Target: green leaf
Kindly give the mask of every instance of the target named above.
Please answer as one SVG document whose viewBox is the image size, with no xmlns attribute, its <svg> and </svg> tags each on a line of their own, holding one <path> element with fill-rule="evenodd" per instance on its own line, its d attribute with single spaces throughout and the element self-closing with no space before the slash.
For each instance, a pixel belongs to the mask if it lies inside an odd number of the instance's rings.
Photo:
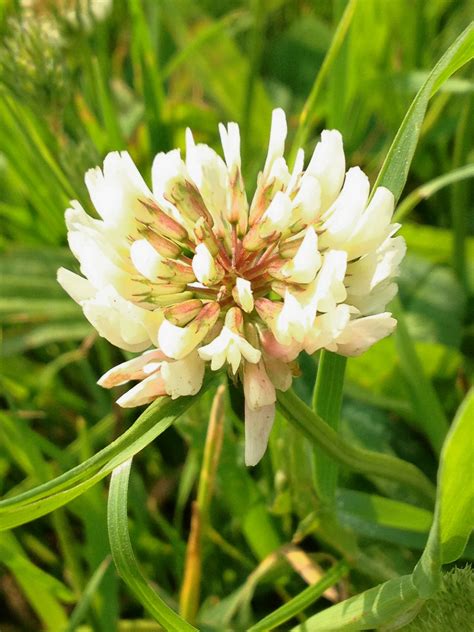
<svg viewBox="0 0 474 632">
<path fill-rule="evenodd" d="M 360 491 L 345 489 L 339 489 L 337 493 L 337 516 L 342 525 L 352 529 L 358 534 L 379 540 L 392 542 L 413 548 L 423 549 L 425 544 L 432 520 L 433 514 L 427 510 L 407 503 Z"/>
<path fill-rule="evenodd" d="M 128 528 L 127 502 L 129 477 L 132 459 L 128 459 L 113 471 L 109 490 L 108 509 L 108 530 L 112 556 L 119 573 L 130 589 L 151 615 L 169 632 L 184 632 L 196 630 L 193 626 L 177 615 L 161 598 L 144 577 L 139 567 L 132 548 Z"/>
<path fill-rule="evenodd" d="M 436 64 L 410 106 L 391 146 L 387 154 L 374 186 L 373 191 L 379 186 L 385 186 L 395 195 L 395 201 L 399 199 L 405 185 L 412 159 L 417 145 L 422 123 L 425 115 L 429 99 L 451 75 L 474 57 L 474 26 L 472 22 L 456 40 Z"/>
<path fill-rule="evenodd" d="M 427 546 L 414 572 L 414 580 L 421 596 L 427 598 L 439 588 L 441 581 L 441 565 L 455 561 L 462 555 L 474 523 L 474 480 L 472 474 L 473 452 L 473 443 L 472 420 L 474 416 L 474 389 L 470 390 L 457 413 L 447 437 L 441 454 L 438 475 L 438 493 L 434 519 L 431 529 Z"/>
</svg>

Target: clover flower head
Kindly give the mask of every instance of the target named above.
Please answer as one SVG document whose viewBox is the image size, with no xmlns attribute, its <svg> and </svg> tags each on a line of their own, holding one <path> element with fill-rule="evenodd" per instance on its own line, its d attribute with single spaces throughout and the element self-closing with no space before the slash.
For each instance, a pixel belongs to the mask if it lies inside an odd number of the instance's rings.
<svg viewBox="0 0 474 632">
<path fill-rule="evenodd" d="M 123 350 L 145 353 L 106 372 L 98 383 L 108 388 L 134 380 L 138 383 L 117 401 L 123 407 L 143 405 L 165 394 L 174 398 L 198 393 L 207 367 L 212 371 L 226 368 L 232 380 L 242 383 L 245 399 L 246 464 L 255 465 L 264 454 L 275 413 L 276 390 L 288 390 L 297 371 L 297 357 L 302 350 L 310 354 L 322 348 L 345 355 L 358 355 L 392 331 L 396 322 L 384 308 L 397 291 L 394 280 L 406 248 L 402 237 L 393 237 L 399 226 L 390 222 L 394 208 L 394 196 L 384 187 L 377 188 L 369 201 L 369 180 L 357 166 L 346 171 L 341 133 L 332 129 L 324 131 L 305 169 L 303 150 L 299 151 L 291 171 L 283 156 L 287 129 L 285 113 L 279 108 L 273 112 L 268 153 L 253 196 L 249 202 L 241 173 L 239 127 L 234 123 L 219 126 L 224 159 L 206 144 L 196 144 L 189 129 L 186 135 L 186 159 L 176 150 L 156 155 L 152 168 L 152 190 L 148 188 L 127 152 L 108 154 L 102 166 L 86 173 L 86 184 L 100 220 L 90 218 L 76 201 L 65 213 L 70 247 L 79 262 L 83 277 L 61 268 L 58 273 L 59 282 L 80 306 L 98 333 Z"/>
</svg>

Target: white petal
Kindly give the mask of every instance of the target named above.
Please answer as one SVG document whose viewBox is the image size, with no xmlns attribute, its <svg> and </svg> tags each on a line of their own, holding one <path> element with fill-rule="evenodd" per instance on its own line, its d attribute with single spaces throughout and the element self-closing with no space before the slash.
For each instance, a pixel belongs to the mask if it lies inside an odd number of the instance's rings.
<svg viewBox="0 0 474 632">
<path fill-rule="evenodd" d="M 318 250 L 318 239 L 315 230 L 310 226 L 305 232 L 304 238 L 294 258 L 283 267 L 282 274 L 290 281 L 297 283 L 302 283 L 306 284 L 313 281 L 321 265 L 321 257 Z"/>
<path fill-rule="evenodd" d="M 75 301 L 80 304 L 85 300 L 93 298 L 96 292 L 96 290 L 88 280 L 62 267 L 57 270 L 57 281 L 69 295 Z"/>
<path fill-rule="evenodd" d="M 145 310 L 122 298 L 113 287 L 109 286 L 97 292 L 95 297 L 83 302 L 83 310 L 86 317 L 97 330 L 99 334 L 116 346 L 129 351 L 138 352 L 143 351 L 151 345 L 152 341 L 149 334 L 150 328 L 150 319 L 159 321 L 160 315 Z"/>
<path fill-rule="evenodd" d="M 310 224 L 315 222 L 319 219 L 321 206 L 321 186 L 317 178 L 306 172 L 301 181 L 300 187 L 293 201 L 293 207 L 300 218 L 305 224 Z"/>
<path fill-rule="evenodd" d="M 320 243 L 321 247 L 334 248 L 341 250 L 345 250 L 348 241 L 353 233 L 358 222 L 366 206 L 369 194 L 370 185 L 367 176 L 357 167 L 353 167 L 347 173 L 343 188 L 340 194 L 334 203 L 326 213 L 324 217 L 328 218 L 323 225 L 323 232 L 321 236 Z"/>
<path fill-rule="evenodd" d="M 287 133 L 287 126 L 285 113 L 280 107 L 272 111 L 272 118 L 270 136 L 268 151 L 264 169 L 264 174 L 266 177 L 269 173 L 273 164 L 276 159 L 283 156 L 285 141 Z"/>
<path fill-rule="evenodd" d="M 104 161 L 102 172 L 99 168 L 90 170 L 86 173 L 85 182 L 94 205 L 100 215 L 107 224 L 118 227 L 125 236 L 134 233 L 138 227 L 137 220 L 144 220 L 148 219 L 148 213 L 139 200 L 151 197 L 151 193 L 131 158 L 127 152 L 112 152 L 107 155 Z"/>
<path fill-rule="evenodd" d="M 303 308 L 295 296 L 288 290 L 286 290 L 283 307 L 275 321 L 274 328 L 274 333 L 279 343 L 286 345 L 291 344 L 293 339 L 299 342 L 303 340 L 305 333 L 305 318 Z"/>
<path fill-rule="evenodd" d="M 281 232 L 285 230 L 289 225 L 292 214 L 292 204 L 290 199 L 284 192 L 277 192 L 270 204 L 262 216 L 259 232 L 261 237 L 263 238 L 267 237 L 276 231 Z"/>
<path fill-rule="evenodd" d="M 205 364 L 196 351 L 194 351 L 186 357 L 181 360 L 173 362 L 163 362 L 161 372 L 165 383 L 166 391 L 173 399 L 183 396 L 194 395 L 199 391 L 202 385 L 204 374 Z"/>
<path fill-rule="evenodd" d="M 228 328 L 224 326 L 218 336 L 208 344 L 199 348 L 198 353 L 203 360 L 211 361 L 211 370 L 219 370 L 224 364 L 226 360 L 228 348 L 233 336 L 232 332 Z"/>
<path fill-rule="evenodd" d="M 162 151 L 155 156 L 152 167 L 152 183 L 153 193 L 156 197 L 161 198 L 165 196 L 170 186 L 177 180 L 181 180 L 189 176 L 184 162 L 181 157 L 180 149 L 175 149 L 166 153 Z"/>
<path fill-rule="evenodd" d="M 165 384 L 160 372 L 157 372 L 140 382 L 128 391 L 117 400 L 117 404 L 124 408 L 130 408 L 143 405 L 152 402 L 158 397 L 166 395 Z"/>
<path fill-rule="evenodd" d="M 304 345 L 305 351 L 310 355 L 322 348 L 332 351 L 337 351 L 337 346 L 335 340 L 342 332 L 349 322 L 351 314 L 350 307 L 345 304 L 340 304 L 326 313 L 318 315 L 315 319 L 305 338 Z"/>
<path fill-rule="evenodd" d="M 214 221 L 215 227 L 222 230 L 223 226 L 222 217 L 228 204 L 228 173 L 226 165 L 220 156 L 211 148 L 204 144 L 195 144 L 191 142 L 190 131 L 187 136 L 186 159 L 186 167 L 190 177 L 200 191 L 206 207 L 210 212 Z"/>
<path fill-rule="evenodd" d="M 349 356 L 356 356 L 361 354 L 379 340 L 391 334 L 396 325 L 396 320 L 391 317 L 391 313 L 385 311 L 385 313 L 369 316 L 362 318 L 351 320 L 336 340 L 338 353 Z"/>
<path fill-rule="evenodd" d="M 254 364 L 259 362 L 261 358 L 261 351 L 252 346 L 246 339 L 241 336 L 236 337 L 236 342 L 243 357 L 250 363 Z"/>
<path fill-rule="evenodd" d="M 315 283 L 315 291 L 313 301 L 313 305 L 319 311 L 329 311 L 335 308 L 336 304 L 345 300 L 347 293 L 343 282 L 346 272 L 347 254 L 343 251 L 331 250 L 325 254 L 322 266 L 317 276 Z"/>
<path fill-rule="evenodd" d="M 194 256 L 192 260 L 192 267 L 195 275 L 198 281 L 203 284 L 206 285 L 213 281 L 216 276 L 216 268 L 214 260 L 208 248 L 204 243 L 200 243 L 196 247 Z"/>
<path fill-rule="evenodd" d="M 253 410 L 245 403 L 245 464 L 248 466 L 254 466 L 261 460 L 266 450 L 275 415 L 275 405 L 271 404 L 263 407 L 257 410 Z"/>
<path fill-rule="evenodd" d="M 341 134 L 336 130 L 324 130 L 321 135 L 321 141 L 317 144 L 312 157 L 305 173 L 313 175 L 318 179 L 321 186 L 321 210 L 324 211 L 333 203 L 339 193 L 344 179 L 345 161 L 342 138 Z"/>
<path fill-rule="evenodd" d="M 227 129 L 223 124 L 219 124 L 219 131 L 223 150 L 225 159 L 229 172 L 231 172 L 236 168 L 240 169 L 241 164 L 240 149 L 240 134 L 239 127 L 237 123 L 232 122 L 227 124 Z"/>
<path fill-rule="evenodd" d="M 233 294 L 234 299 L 237 303 L 244 311 L 248 313 L 252 312 L 254 306 L 254 302 L 251 284 L 248 280 L 238 277 L 237 276 Z"/>
<path fill-rule="evenodd" d="M 359 219 L 344 248 L 348 253 L 349 260 L 357 258 L 375 249 L 388 237 L 391 232 L 390 221 L 393 214 L 394 206 L 394 197 L 392 193 L 384 187 L 378 187 L 371 201 Z"/>
</svg>

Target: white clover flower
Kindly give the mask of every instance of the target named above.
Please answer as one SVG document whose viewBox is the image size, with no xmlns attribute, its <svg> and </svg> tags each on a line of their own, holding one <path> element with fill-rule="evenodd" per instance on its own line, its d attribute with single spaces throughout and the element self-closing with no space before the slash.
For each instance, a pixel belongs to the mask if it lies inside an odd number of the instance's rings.
<svg viewBox="0 0 474 632">
<path fill-rule="evenodd" d="M 299 151 L 291 174 L 283 156 L 287 127 L 284 112 L 279 108 L 273 114 L 268 154 L 252 200 L 248 203 L 241 172 L 239 127 L 234 123 L 219 127 L 225 161 L 210 146 L 196 145 L 189 129 L 186 136 L 186 160 L 176 150 L 156 156 L 152 172 L 153 191 L 148 188 L 127 152 L 108 154 L 103 167 L 86 173 L 86 184 L 101 220 L 94 220 L 74 201 L 66 213 L 70 247 L 79 261 L 84 278 L 61 268 L 57 278 L 101 335 L 120 348 L 145 353 L 110 370 L 98 383 L 108 388 L 136 379 L 138 383 L 117 401 L 122 407 L 138 406 L 166 394 L 173 398 L 198 393 L 207 367 L 214 371 L 226 366 L 231 379 L 244 385 L 245 407 L 246 464 L 255 465 L 264 454 L 275 413 L 276 391 L 289 389 L 300 351 L 312 353 L 322 348 L 346 355 L 357 355 L 393 331 L 396 322 L 384 308 L 396 292 L 395 276 L 406 249 L 402 238 L 393 236 L 400 226 L 390 224 L 395 202 L 390 190 L 378 187 L 369 203 L 369 181 L 359 168 L 351 168 L 347 173 L 340 132 L 324 130 L 305 171 L 303 150 Z"/>
</svg>

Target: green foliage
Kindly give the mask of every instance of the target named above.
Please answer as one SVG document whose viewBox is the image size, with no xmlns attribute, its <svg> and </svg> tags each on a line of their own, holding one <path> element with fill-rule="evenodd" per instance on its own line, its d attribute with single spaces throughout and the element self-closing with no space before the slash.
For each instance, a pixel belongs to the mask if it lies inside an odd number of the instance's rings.
<svg viewBox="0 0 474 632">
<path fill-rule="evenodd" d="M 201 578 L 195 625 L 204 631 L 265 629 L 332 630 L 370 629 L 467 630 L 471 620 L 472 569 L 461 560 L 474 555 L 468 539 L 472 523 L 472 395 L 467 395 L 474 368 L 474 334 L 469 316 L 474 296 L 474 226 L 467 212 L 472 195 L 472 80 L 466 67 L 474 48 L 469 2 L 391 2 L 372 0 L 319 2 L 117 0 L 102 19 L 80 11 L 75 18 L 65 17 L 61 2 L 38 2 L 34 20 L 20 1 L 0 2 L 0 222 L 0 323 L 2 331 L 0 446 L 0 629 L 13 630 L 88 631 L 194 629 L 175 613 L 187 603 L 184 579 L 194 575 L 189 520 L 206 487 L 206 512 L 199 554 Z M 304 359 L 295 388 L 308 407 L 290 393 L 283 396 L 267 457 L 252 471 L 243 466 L 243 427 L 240 394 L 227 388 L 220 457 L 211 469 L 204 439 L 217 380 L 198 398 L 156 402 L 141 415 L 117 409 L 111 396 L 95 384 L 99 376 L 123 359 L 123 354 L 96 336 L 78 308 L 55 283 L 56 268 L 76 266 L 66 246 L 63 213 L 70 199 L 77 199 L 93 214 L 82 177 L 111 150 L 128 149 L 146 177 L 155 153 L 184 145 L 184 129 L 191 126 L 197 139 L 218 148 L 217 122 L 235 120 L 242 125 L 243 170 L 250 190 L 265 154 L 271 110 L 277 105 L 287 109 L 291 139 L 300 139 L 310 153 L 321 129 L 335 127 L 343 132 L 348 165 L 360 164 L 374 181 L 389 186 L 400 199 L 399 215 L 411 218 L 401 229 L 409 247 L 400 278 L 399 331 L 344 367 L 328 354 Z M 107 539 L 106 477 L 114 471 L 109 499 Z M 461 564 L 442 576 L 442 563 Z"/>
</svg>

